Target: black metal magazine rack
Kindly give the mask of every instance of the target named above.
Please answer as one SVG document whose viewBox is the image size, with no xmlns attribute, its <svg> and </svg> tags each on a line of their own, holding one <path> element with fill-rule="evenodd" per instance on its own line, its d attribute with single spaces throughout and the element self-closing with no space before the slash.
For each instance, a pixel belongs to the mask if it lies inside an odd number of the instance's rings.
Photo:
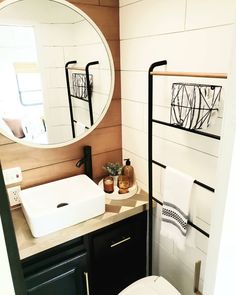
<svg viewBox="0 0 236 295">
<path fill-rule="evenodd" d="M 93 110 L 92 100 L 93 84 L 93 76 L 88 72 L 91 66 L 99 64 L 99 61 L 94 61 L 87 64 L 85 68 L 71 66 L 78 62 L 74 60 L 75 61 L 70 61 L 66 63 L 65 67 L 66 79 L 67 88 L 69 103 L 70 117 L 71 121 L 72 135 L 74 139 L 76 137 L 75 126 L 77 122 L 74 118 L 72 98 L 78 99 L 84 101 L 88 103 L 90 120 L 91 127 L 94 123 Z M 70 78 L 69 71 L 78 71 L 72 73 Z"/>
<path fill-rule="evenodd" d="M 152 224 L 153 212 L 153 201 L 163 206 L 162 202 L 153 196 L 153 165 L 157 165 L 163 168 L 167 167 L 162 163 L 158 162 L 153 159 L 153 123 L 160 124 L 170 127 L 180 129 L 186 132 L 189 132 L 212 138 L 220 141 L 220 136 L 202 131 L 197 129 L 185 128 L 179 124 L 175 124 L 161 121 L 153 118 L 153 77 L 157 76 L 193 77 L 202 78 L 227 79 L 227 75 L 224 73 L 204 73 L 182 72 L 155 71 L 153 70 L 157 67 L 167 65 L 167 61 L 163 60 L 152 64 L 149 69 L 148 76 L 148 172 L 149 206 L 149 226 L 148 233 L 149 237 L 148 256 L 149 256 L 148 263 L 148 272 L 150 276 L 152 273 L 152 248 L 153 238 L 152 234 L 153 228 Z M 189 220 L 188 224 L 193 227 L 202 234 L 207 237 L 209 237 L 209 234 Z M 194 183 L 214 193 L 214 189 L 206 184 L 201 182 L 197 180 L 194 180 Z"/>
</svg>

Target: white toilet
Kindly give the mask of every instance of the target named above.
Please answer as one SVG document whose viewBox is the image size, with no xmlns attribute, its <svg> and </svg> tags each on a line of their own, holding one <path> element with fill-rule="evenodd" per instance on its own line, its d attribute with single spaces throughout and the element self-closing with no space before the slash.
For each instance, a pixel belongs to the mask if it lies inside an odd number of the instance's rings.
<svg viewBox="0 0 236 295">
<path fill-rule="evenodd" d="M 117 295 L 181 295 L 177 290 L 177 289 L 172 286 L 167 280 L 160 276 L 148 276 L 137 281 L 130 285 L 125 289 Z"/>
</svg>

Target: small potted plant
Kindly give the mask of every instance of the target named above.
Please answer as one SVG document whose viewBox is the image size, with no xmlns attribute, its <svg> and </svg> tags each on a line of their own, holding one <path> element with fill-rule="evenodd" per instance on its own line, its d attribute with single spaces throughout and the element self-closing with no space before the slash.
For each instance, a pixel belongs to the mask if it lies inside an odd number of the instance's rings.
<svg viewBox="0 0 236 295">
<path fill-rule="evenodd" d="M 107 172 L 109 176 L 116 176 L 120 174 L 122 169 L 122 165 L 121 167 L 120 163 L 116 162 L 116 163 L 109 162 L 107 163 L 102 167 L 107 171 Z"/>
<path fill-rule="evenodd" d="M 118 176 L 119 175 L 121 174 L 122 166 L 121 167 L 120 163 L 116 162 L 116 163 L 109 162 L 107 163 L 103 166 L 103 169 L 105 169 L 108 175 L 113 177 L 114 179 L 114 183 L 117 184 L 117 180 Z"/>
</svg>

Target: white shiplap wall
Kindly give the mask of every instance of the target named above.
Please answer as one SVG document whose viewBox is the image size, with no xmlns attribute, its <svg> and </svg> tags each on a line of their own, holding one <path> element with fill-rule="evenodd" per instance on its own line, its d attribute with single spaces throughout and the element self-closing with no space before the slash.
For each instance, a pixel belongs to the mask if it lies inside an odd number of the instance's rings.
<svg viewBox="0 0 236 295">
<path fill-rule="evenodd" d="M 181 71 L 216 72 L 228 72 L 229 67 L 233 33 L 233 23 L 236 4 L 234 0 L 136 0 L 120 0 L 121 69 L 123 155 L 130 158 L 135 169 L 137 181 L 145 190 L 147 186 L 147 103 L 148 91 L 147 86 L 148 68 L 153 62 L 165 59 L 168 61 L 167 69 Z M 214 187 L 216 183 L 216 172 L 218 159 L 219 141 L 207 138 L 162 126 L 154 126 L 154 158 L 158 161 L 191 175 L 196 179 Z M 194 264 L 196 260 L 202 259 L 201 288 L 202 288 L 207 250 L 208 239 L 191 228 L 185 252 L 179 251 L 171 241 L 159 236 L 160 210 L 158 206 L 154 218 L 155 227 L 154 250 L 154 273 L 165 276 L 183 295 L 192 294 Z M 220 80 L 161 78 L 155 79 L 154 88 L 159 90 L 154 92 L 155 102 L 154 112 L 160 120 L 169 120 L 169 110 L 172 82 L 183 81 L 208 83 L 225 86 L 227 82 Z M 193 222 L 209 232 L 211 217 L 211 208 L 214 201 L 214 194 L 194 184 L 190 214 Z M 163 189 L 162 185 L 165 172 L 159 167 L 154 167 L 155 187 L 155 196 L 161 199 Z M 210 130 L 219 134 L 223 110 L 220 111 L 216 124 Z"/>
</svg>

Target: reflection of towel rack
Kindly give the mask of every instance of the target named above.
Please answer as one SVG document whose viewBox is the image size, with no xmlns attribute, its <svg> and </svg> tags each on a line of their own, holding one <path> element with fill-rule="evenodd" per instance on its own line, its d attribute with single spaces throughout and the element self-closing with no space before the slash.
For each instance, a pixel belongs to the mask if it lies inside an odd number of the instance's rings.
<svg viewBox="0 0 236 295">
<path fill-rule="evenodd" d="M 223 73 L 202 73 L 180 72 L 154 71 L 154 68 L 160 66 L 167 65 L 167 60 L 162 61 L 153 63 L 149 68 L 148 79 L 148 171 L 149 185 L 148 183 L 149 191 L 149 229 L 148 233 L 149 237 L 149 244 L 148 248 L 149 258 L 148 262 L 149 268 L 149 275 L 153 274 L 152 273 L 152 241 L 153 243 L 152 234 L 152 219 L 153 201 L 158 203 L 161 205 L 163 204 L 157 198 L 153 197 L 153 164 L 161 166 L 162 168 L 166 168 L 165 165 L 154 160 L 153 159 L 153 123 L 161 124 L 166 126 L 181 129 L 193 133 L 212 138 L 219 140 L 220 136 L 192 129 L 187 129 L 183 127 L 175 125 L 165 122 L 157 120 L 153 118 L 153 76 L 176 76 L 187 77 L 210 78 L 227 79 L 227 75 Z M 214 188 L 211 187 L 199 181 L 195 180 L 194 183 L 214 193 Z M 194 224 L 190 221 L 187 223 L 193 227 L 205 236 L 209 238 L 209 234 Z"/>
<path fill-rule="evenodd" d="M 71 121 L 72 133 L 73 138 L 77 137 L 76 136 L 75 131 L 75 126 L 74 124 L 78 122 L 74 119 L 72 100 L 72 98 L 75 98 L 83 101 L 88 102 L 89 109 L 90 121 L 91 127 L 94 123 L 93 113 L 92 98 L 92 86 L 93 82 L 92 79 L 92 75 L 89 74 L 89 70 L 90 66 L 99 64 L 99 62 L 97 61 L 91 62 L 87 64 L 85 68 L 79 67 L 74 67 L 69 65 L 75 64 L 78 62 L 76 61 L 70 61 L 65 64 L 66 79 L 68 95 L 69 102 L 70 116 Z M 72 74 L 73 76 L 73 91 L 71 91 L 71 88 L 69 72 L 71 70 L 85 72 L 85 74 L 83 73 L 76 73 Z"/>
</svg>

